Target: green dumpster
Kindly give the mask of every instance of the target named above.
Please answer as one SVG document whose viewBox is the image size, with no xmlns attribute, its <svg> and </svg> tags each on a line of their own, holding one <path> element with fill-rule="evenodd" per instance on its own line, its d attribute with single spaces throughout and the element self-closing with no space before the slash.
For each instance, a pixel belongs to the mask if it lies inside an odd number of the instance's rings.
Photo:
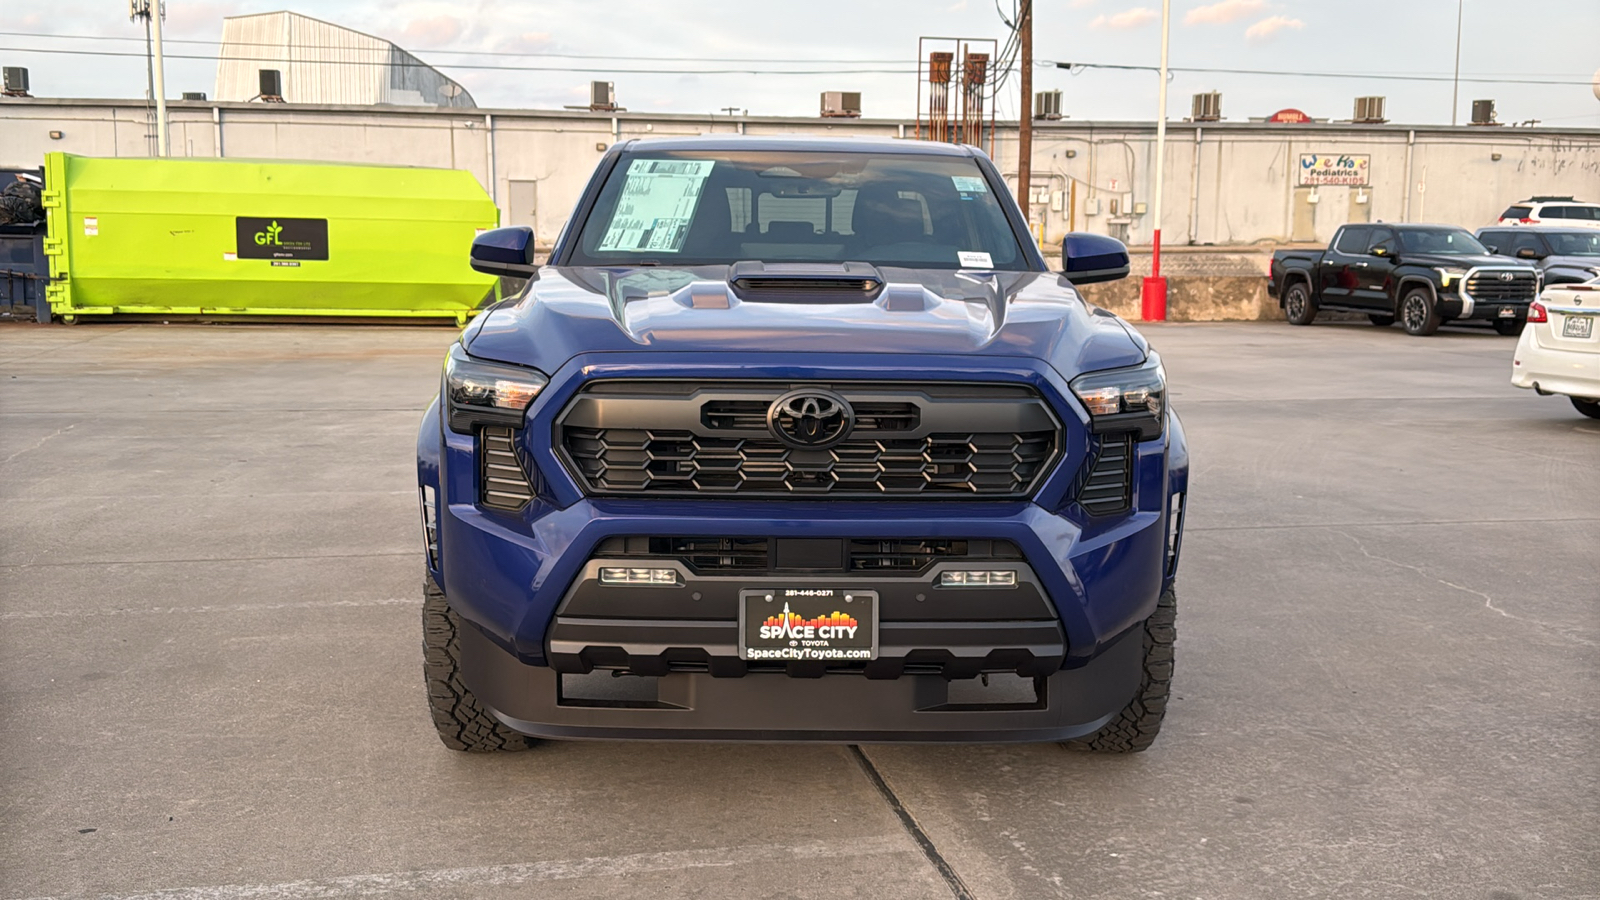
<svg viewBox="0 0 1600 900">
<path fill-rule="evenodd" d="M 476 232 L 497 226 L 497 209 L 471 174 L 460 170 L 314 163 L 201 159 L 114 159 L 82 157 L 58 152 L 46 156 L 44 203 L 49 227 L 44 250 L 50 261 L 49 301 L 53 313 L 70 322 L 93 315 L 368 317 L 447 318 L 462 324 L 496 288 L 496 278 L 470 270 L 467 251 Z"/>
</svg>

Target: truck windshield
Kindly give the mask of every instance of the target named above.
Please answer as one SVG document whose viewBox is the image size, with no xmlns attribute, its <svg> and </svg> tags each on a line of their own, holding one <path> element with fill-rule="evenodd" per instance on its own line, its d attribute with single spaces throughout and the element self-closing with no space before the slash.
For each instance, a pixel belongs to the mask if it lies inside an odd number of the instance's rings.
<svg viewBox="0 0 1600 900">
<path fill-rule="evenodd" d="M 1548 242 L 1554 255 L 1561 256 L 1600 256 L 1600 233 L 1588 234 L 1564 233 L 1550 233 L 1543 236 Z"/>
<path fill-rule="evenodd" d="M 1485 255 L 1489 252 L 1480 242 L 1464 229 L 1406 229 L 1399 232 L 1402 249 L 1407 252 L 1452 255 Z"/>
<path fill-rule="evenodd" d="M 1029 270 L 1030 265 L 994 191 L 1005 186 L 990 184 L 974 159 L 880 152 L 710 151 L 643 151 L 623 154 L 606 180 L 568 261 L 579 266 L 728 264 L 746 260 L 769 262 L 859 262 L 912 268 Z"/>
</svg>

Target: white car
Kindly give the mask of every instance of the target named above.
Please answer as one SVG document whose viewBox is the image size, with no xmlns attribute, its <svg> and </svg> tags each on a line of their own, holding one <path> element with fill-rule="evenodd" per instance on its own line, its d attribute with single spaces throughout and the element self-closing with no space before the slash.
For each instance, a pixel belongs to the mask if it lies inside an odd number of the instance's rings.
<svg viewBox="0 0 1600 900">
<path fill-rule="evenodd" d="M 1600 277 L 1580 284 L 1566 284 L 1549 287 L 1532 303 L 1514 355 L 1511 382 L 1517 387 L 1530 388 L 1542 395 L 1567 394 L 1576 410 L 1589 417 L 1600 419 L 1600 328 L 1595 327 L 1600 317 Z"/>
<path fill-rule="evenodd" d="M 1568 227 L 1600 228 L 1600 204 L 1577 201 L 1571 196 L 1536 196 L 1512 205 L 1503 212 L 1497 223 L 1501 225 L 1556 225 Z"/>
</svg>

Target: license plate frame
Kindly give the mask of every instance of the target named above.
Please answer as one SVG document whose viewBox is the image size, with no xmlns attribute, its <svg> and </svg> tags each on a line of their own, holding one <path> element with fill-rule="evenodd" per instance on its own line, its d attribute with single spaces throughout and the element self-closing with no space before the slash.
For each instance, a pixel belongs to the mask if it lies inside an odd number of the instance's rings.
<svg viewBox="0 0 1600 900">
<path fill-rule="evenodd" d="M 1594 317 L 1586 315 L 1567 315 L 1564 319 L 1562 331 L 1562 337 L 1566 338 L 1587 339 L 1591 338 L 1594 333 L 1593 327 Z"/>
<path fill-rule="evenodd" d="M 1516 318 L 1516 311 L 1515 307 L 1505 306 L 1498 309 L 1498 318 L 1505 319 Z"/>
<path fill-rule="evenodd" d="M 866 662 L 877 658 L 879 650 L 879 596 L 876 591 L 834 587 L 786 586 L 767 588 L 750 588 L 739 591 L 738 650 L 740 659 L 756 662 L 817 662 L 839 664 Z M 785 628 L 776 621 L 787 621 L 786 630 L 762 637 L 762 628 Z"/>
</svg>

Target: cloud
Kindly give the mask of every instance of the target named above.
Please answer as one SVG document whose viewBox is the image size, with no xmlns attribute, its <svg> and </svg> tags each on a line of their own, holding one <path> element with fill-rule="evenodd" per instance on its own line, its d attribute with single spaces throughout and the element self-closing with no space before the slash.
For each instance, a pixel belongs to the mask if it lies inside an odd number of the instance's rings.
<svg viewBox="0 0 1600 900">
<path fill-rule="evenodd" d="M 1108 16 L 1104 14 L 1097 16 L 1089 23 L 1089 27 L 1094 28 L 1131 29 L 1140 27 L 1159 17 L 1154 10 L 1143 7 L 1136 7 L 1125 11 Z"/>
<path fill-rule="evenodd" d="M 1269 39 L 1278 32 L 1286 28 L 1301 29 L 1305 28 L 1305 23 L 1301 20 L 1280 15 L 1276 15 L 1261 20 L 1250 26 L 1245 33 L 1246 39 L 1250 41 L 1261 41 Z"/>
<path fill-rule="evenodd" d="M 958 0 L 947 8 L 947 12 L 959 12 L 965 10 L 968 4 L 968 0 Z"/>
<path fill-rule="evenodd" d="M 408 46 L 443 47 L 457 42 L 465 30 L 465 23 L 459 18 L 448 14 L 409 20 L 404 27 L 402 34 Z"/>
<path fill-rule="evenodd" d="M 1264 12 L 1267 7 L 1265 0 L 1220 0 L 1218 2 L 1192 9 L 1185 16 L 1184 21 L 1185 25 L 1204 24 L 1218 24 L 1230 22 L 1243 17 Z"/>
</svg>

